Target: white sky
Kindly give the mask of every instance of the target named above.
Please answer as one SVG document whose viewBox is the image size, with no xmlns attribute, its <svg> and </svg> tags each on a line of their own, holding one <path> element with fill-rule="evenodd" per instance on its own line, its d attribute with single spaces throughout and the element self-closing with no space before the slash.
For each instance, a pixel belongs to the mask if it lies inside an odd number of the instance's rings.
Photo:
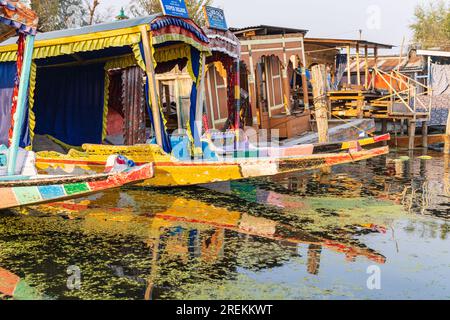
<svg viewBox="0 0 450 320">
<path fill-rule="evenodd" d="M 404 36 L 407 42 L 411 37 L 411 33 L 408 27 L 413 21 L 413 15 L 415 6 L 420 3 L 430 3 L 434 0 L 307 0 L 215 0 L 215 5 L 224 9 L 229 27 L 239 27 L 263 24 L 304 29 L 309 30 L 307 36 L 314 37 L 359 38 L 358 30 L 363 29 L 363 38 L 366 40 L 396 45 L 400 47 Z M 114 6 L 117 14 L 121 6 L 127 7 L 129 0 L 103 0 L 103 7 Z M 394 50 L 399 51 L 399 47 Z"/>
</svg>

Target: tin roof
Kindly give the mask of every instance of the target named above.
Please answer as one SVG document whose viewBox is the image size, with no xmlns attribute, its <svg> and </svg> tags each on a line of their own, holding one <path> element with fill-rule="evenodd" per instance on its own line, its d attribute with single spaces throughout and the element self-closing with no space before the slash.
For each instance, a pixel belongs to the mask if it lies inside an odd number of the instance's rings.
<svg viewBox="0 0 450 320">
<path fill-rule="evenodd" d="M 290 28 L 276 26 L 262 25 L 257 26 L 252 26 L 240 28 L 229 28 L 237 37 L 243 36 L 247 33 L 254 33 L 255 36 L 280 35 L 281 34 L 291 34 L 300 33 L 304 35 L 309 31 L 304 29 Z"/>
<path fill-rule="evenodd" d="M 332 48 L 341 48 L 349 46 L 352 48 L 356 48 L 359 45 L 360 48 L 368 47 L 370 49 L 376 48 L 383 49 L 391 49 L 395 46 L 388 44 L 384 44 L 365 40 L 349 39 L 344 39 L 322 38 L 305 38 L 304 40 L 305 44 L 315 44 L 325 46 Z"/>
<path fill-rule="evenodd" d="M 416 56 L 409 57 L 405 56 L 401 58 L 398 56 L 378 56 L 378 62 L 377 67 L 381 70 L 387 72 L 391 71 L 400 66 L 400 71 L 422 71 L 424 66 L 422 57 Z M 353 74 L 357 72 L 357 66 L 356 57 L 352 55 L 351 59 L 350 70 Z M 368 64 L 369 68 L 375 68 L 375 61 L 374 57 L 368 57 Z M 360 60 L 360 72 L 364 72 L 366 66 L 364 56 Z"/>
</svg>

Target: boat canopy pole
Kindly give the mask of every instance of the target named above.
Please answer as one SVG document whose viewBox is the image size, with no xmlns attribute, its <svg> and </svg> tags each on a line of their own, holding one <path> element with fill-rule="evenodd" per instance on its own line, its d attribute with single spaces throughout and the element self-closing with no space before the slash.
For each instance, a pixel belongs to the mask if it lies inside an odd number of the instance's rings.
<svg viewBox="0 0 450 320">
<path fill-rule="evenodd" d="M 31 65 L 34 46 L 35 36 L 29 34 L 26 38 L 23 64 L 20 77 L 19 90 L 18 94 L 17 107 L 15 114 L 13 115 L 14 119 L 14 124 L 13 133 L 8 155 L 8 175 L 11 176 L 15 175 L 18 150 L 20 138 L 22 132 L 24 119 L 26 112 L 26 106 L 30 76 Z"/>
</svg>

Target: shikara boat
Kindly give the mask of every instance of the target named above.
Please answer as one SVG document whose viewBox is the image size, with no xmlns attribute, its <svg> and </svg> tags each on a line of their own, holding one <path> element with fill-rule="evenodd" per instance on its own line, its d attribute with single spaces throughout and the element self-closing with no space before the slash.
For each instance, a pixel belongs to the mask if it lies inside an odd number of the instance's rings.
<svg viewBox="0 0 450 320">
<path fill-rule="evenodd" d="M 113 155 L 109 157 L 101 174 L 51 176 L 38 174 L 35 167 L 35 156 L 34 152 L 22 149 L 23 144 L 24 126 L 29 85 L 36 30 L 38 21 L 36 14 L 20 2 L 0 0 L 0 37 L 2 41 L 18 33 L 15 56 L 8 66 L 11 74 L 2 73 L 2 115 L 0 122 L 0 209 L 6 209 L 72 198 L 119 187 L 125 184 L 143 181 L 153 176 L 153 168 L 151 163 L 138 167 L 123 157 Z M 2 145 L 4 141 L 9 146 Z"/>
<path fill-rule="evenodd" d="M 66 175 L 52 176 L 46 175 L 11 177 L 0 177 L 0 209 L 10 209 L 12 208 L 66 200 L 85 196 L 103 191 L 121 187 L 128 184 L 140 182 L 153 178 L 153 168 L 151 163 L 134 168 L 128 168 L 122 171 L 99 174 L 75 175 Z"/>
<path fill-rule="evenodd" d="M 270 176 L 285 173 L 295 172 L 315 169 L 364 160 L 389 153 L 389 147 L 382 147 L 369 150 L 351 150 L 340 153 L 302 154 L 298 155 L 282 156 L 269 155 L 262 157 L 223 158 L 216 160 L 204 160 L 182 161 L 169 154 L 163 152 L 158 145 L 140 145 L 123 147 L 94 145 L 83 145 L 85 152 L 71 150 L 67 155 L 52 153 L 39 153 L 36 164 L 40 171 L 53 174 L 69 173 L 79 169 L 98 172 L 104 167 L 106 159 L 110 154 L 121 153 L 139 164 L 150 162 L 155 164 L 155 177 L 139 184 L 143 186 L 162 187 L 175 187 L 204 184 L 250 178 Z"/>
</svg>

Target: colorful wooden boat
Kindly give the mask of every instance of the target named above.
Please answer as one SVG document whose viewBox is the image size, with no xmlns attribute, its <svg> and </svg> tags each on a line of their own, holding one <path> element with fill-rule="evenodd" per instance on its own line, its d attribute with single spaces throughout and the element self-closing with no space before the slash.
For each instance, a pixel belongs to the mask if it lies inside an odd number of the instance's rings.
<svg viewBox="0 0 450 320">
<path fill-rule="evenodd" d="M 58 176 L 38 175 L 35 168 L 35 153 L 19 148 L 24 143 L 20 140 L 23 132 L 27 107 L 27 98 L 29 87 L 35 36 L 38 20 L 36 14 L 20 2 L 0 0 L 0 40 L 2 41 L 14 35 L 19 34 L 15 56 L 15 63 L 11 65 L 16 76 L 11 93 L 11 101 L 2 106 L 7 111 L 11 118 L 2 116 L 0 129 L 4 132 L 9 130 L 7 140 L 8 148 L 0 144 L 0 209 L 6 209 L 67 199 L 86 195 L 109 189 L 120 187 L 126 184 L 143 181 L 153 176 L 153 164 L 147 164 L 137 167 L 122 156 L 109 156 L 102 171 L 108 173 Z M 1 79 L 7 81 L 12 79 Z"/>
<path fill-rule="evenodd" d="M 28 285 L 26 281 L 15 274 L 7 270 L 0 267 L 0 299 L 28 300 L 26 301 L 35 300 L 44 300 L 49 299 L 35 290 L 35 289 Z"/>
<path fill-rule="evenodd" d="M 53 176 L 41 175 L 29 177 L 12 177 L 4 178 L 0 177 L 0 209 L 7 209 L 24 206 L 34 205 L 56 201 L 60 201 L 85 196 L 107 190 L 121 187 L 128 184 L 135 183 L 147 180 L 153 178 L 153 164 L 148 164 L 139 167 L 129 168 L 119 172 L 115 172 L 99 174 L 79 175 L 69 175 Z"/>
<path fill-rule="evenodd" d="M 389 147 L 382 147 L 369 150 L 349 150 L 351 152 L 315 154 L 306 155 L 302 154 L 279 157 L 245 157 L 207 161 L 205 160 L 182 161 L 166 153 L 158 145 L 116 146 L 90 145 L 83 145 L 84 152 L 72 150 L 66 155 L 50 152 L 42 152 L 37 154 L 36 166 L 40 172 L 48 174 L 69 174 L 80 169 L 95 172 L 101 172 L 109 155 L 119 153 L 139 164 L 151 162 L 155 164 L 155 177 L 140 184 L 144 186 L 163 187 L 175 187 L 204 184 L 250 178 L 270 176 L 286 173 L 315 169 L 364 160 L 387 154 L 389 151 Z"/>
</svg>

